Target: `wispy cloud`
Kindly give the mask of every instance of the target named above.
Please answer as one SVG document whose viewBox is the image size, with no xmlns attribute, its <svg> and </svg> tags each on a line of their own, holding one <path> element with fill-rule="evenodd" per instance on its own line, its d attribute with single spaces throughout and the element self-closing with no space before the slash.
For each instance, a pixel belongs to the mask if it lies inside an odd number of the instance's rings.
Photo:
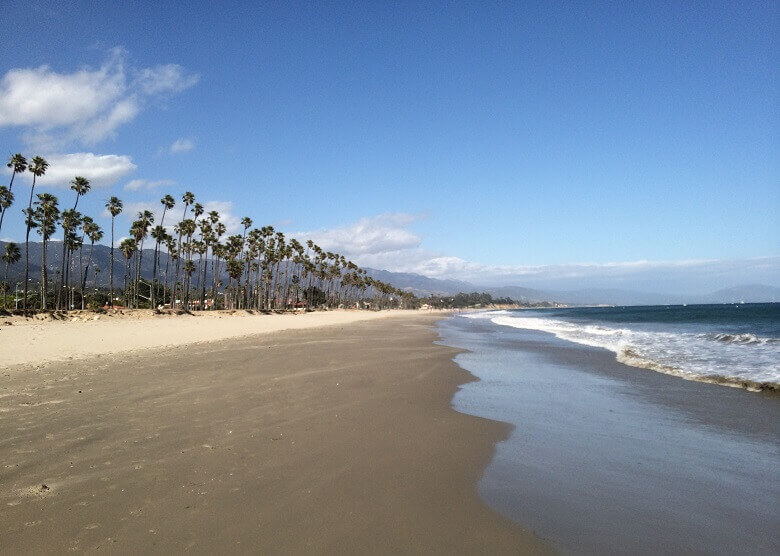
<svg viewBox="0 0 780 556">
<path fill-rule="evenodd" d="M 29 146 L 44 151 L 60 150 L 75 142 L 84 145 L 93 145 L 102 140 L 113 136 L 119 127 L 133 120 L 144 107 L 147 100 L 176 94 L 194 85 L 200 77 L 175 64 L 161 65 L 148 68 L 128 68 L 126 62 L 127 55 L 123 49 L 114 48 L 100 67 L 95 69 L 87 67 L 71 73 L 59 73 L 47 65 L 31 68 L 13 68 L 0 79 L 0 127 L 14 126 L 22 128 L 24 139 Z"/>
<path fill-rule="evenodd" d="M 134 179 L 127 183 L 124 187 L 125 192 L 126 191 L 153 190 L 159 187 L 169 187 L 175 185 L 175 181 L 166 179 L 160 180 Z"/>
<path fill-rule="evenodd" d="M 184 138 L 180 138 L 173 142 L 168 151 L 172 154 L 178 154 L 187 152 L 192 150 L 195 148 L 195 144 L 192 140 Z"/>
</svg>

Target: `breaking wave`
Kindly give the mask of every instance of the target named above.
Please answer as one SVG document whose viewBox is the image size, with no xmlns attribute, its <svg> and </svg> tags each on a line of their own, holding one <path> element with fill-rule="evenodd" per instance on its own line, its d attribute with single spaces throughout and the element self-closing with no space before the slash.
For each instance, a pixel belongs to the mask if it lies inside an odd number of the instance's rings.
<svg viewBox="0 0 780 556">
<path fill-rule="evenodd" d="M 698 331 L 654 330 L 622 323 L 620 327 L 607 325 L 533 316 L 518 316 L 519 312 L 497 311 L 461 315 L 468 318 L 487 319 L 498 325 L 550 333 L 561 339 L 580 344 L 612 351 L 620 362 L 631 366 L 678 376 L 691 380 L 710 382 L 756 390 L 780 390 L 780 341 L 776 338 L 763 337 L 748 333 L 702 332 Z"/>
</svg>

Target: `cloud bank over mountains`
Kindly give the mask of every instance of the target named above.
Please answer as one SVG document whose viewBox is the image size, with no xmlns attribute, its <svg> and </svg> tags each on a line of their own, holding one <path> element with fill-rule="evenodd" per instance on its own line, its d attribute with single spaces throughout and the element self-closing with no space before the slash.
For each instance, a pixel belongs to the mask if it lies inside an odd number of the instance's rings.
<svg viewBox="0 0 780 556">
<path fill-rule="evenodd" d="M 668 293 L 691 292 L 707 292 L 740 284 L 757 283 L 780 286 L 780 256 L 738 260 L 633 261 L 597 263 L 576 263 L 561 265 L 492 265 L 470 261 L 457 257 L 431 251 L 423 247 L 423 239 L 409 227 L 421 217 L 412 214 L 396 213 L 361 219 L 351 225 L 291 235 L 298 238 L 311 239 L 325 249 L 339 252 L 363 266 L 379 269 L 420 274 L 432 278 L 460 280 L 486 286 L 522 286 L 536 288 L 572 289 L 583 288 L 615 288 Z"/>
</svg>

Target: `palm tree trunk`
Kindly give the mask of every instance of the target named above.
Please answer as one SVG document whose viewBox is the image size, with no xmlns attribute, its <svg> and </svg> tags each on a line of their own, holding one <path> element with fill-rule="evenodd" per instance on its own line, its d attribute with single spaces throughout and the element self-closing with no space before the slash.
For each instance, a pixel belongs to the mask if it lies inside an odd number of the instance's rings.
<svg viewBox="0 0 780 556">
<path fill-rule="evenodd" d="M 82 232 L 81 241 L 81 247 L 79 249 L 79 279 L 82 285 L 81 290 L 81 309 L 85 311 L 85 286 L 89 267 L 88 263 L 86 270 L 83 265 L 83 241 L 85 236 L 85 232 Z"/>
<path fill-rule="evenodd" d="M 32 202 L 36 179 L 36 174 L 33 174 L 33 180 L 28 207 L 26 232 L 25 247 L 25 271 L 24 292 L 23 309 L 26 313 L 27 307 L 27 298 L 29 278 L 29 237 L 31 228 L 32 208 Z"/>
<path fill-rule="evenodd" d="M 87 270 L 84 274 L 82 286 L 81 288 L 82 292 L 82 309 L 84 305 L 84 294 L 86 286 L 87 277 L 90 265 L 91 265 L 93 251 L 94 245 L 94 240 L 91 244 L 88 259 L 87 266 Z"/>
<path fill-rule="evenodd" d="M 127 286 L 129 267 L 129 263 L 130 259 L 126 257 L 125 261 L 124 286 L 124 296 L 125 307 L 127 308 L 128 305 Z"/>
<path fill-rule="evenodd" d="M 111 225 L 111 238 L 110 261 L 110 294 L 109 307 L 113 308 L 114 293 L 113 284 L 114 253 L 114 217 L 112 214 Z"/>
<path fill-rule="evenodd" d="M 44 218 L 43 227 L 44 225 L 43 232 L 44 232 L 43 239 L 42 261 L 41 278 L 41 309 L 46 311 L 46 288 L 47 284 L 46 261 L 46 242 L 45 227 L 46 223 Z"/>
<path fill-rule="evenodd" d="M 10 292 L 10 284 L 8 281 L 9 267 L 10 263 L 10 259 L 6 261 L 5 270 L 5 276 L 4 281 L 7 289 L 4 291 L 3 298 L 3 306 L 5 309 L 6 303 L 6 296 L 8 292 L 9 290 Z"/>
</svg>

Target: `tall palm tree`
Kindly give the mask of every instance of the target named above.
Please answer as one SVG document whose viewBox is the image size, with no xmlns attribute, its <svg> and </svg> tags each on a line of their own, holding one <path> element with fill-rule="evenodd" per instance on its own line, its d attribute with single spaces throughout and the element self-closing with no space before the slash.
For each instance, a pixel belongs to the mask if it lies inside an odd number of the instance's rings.
<svg viewBox="0 0 780 556">
<path fill-rule="evenodd" d="M 160 223 L 152 232 L 152 235 L 155 240 L 155 246 L 153 262 L 152 281 L 152 285 L 150 298 L 150 302 L 153 309 L 156 307 L 155 296 L 155 292 L 156 288 L 155 283 L 156 279 L 159 254 L 161 243 L 163 241 L 166 234 L 164 227 L 164 220 L 167 210 L 171 209 L 175 204 L 175 199 L 170 195 L 165 195 L 160 201 L 163 206 L 163 210 Z"/>
<path fill-rule="evenodd" d="M 180 223 L 179 228 L 180 235 L 185 239 L 182 243 L 180 255 L 184 255 L 184 262 L 185 264 L 191 261 L 192 249 L 192 237 L 197 228 L 195 220 L 191 219 L 185 219 Z M 187 280 L 186 281 L 182 275 L 182 280 L 180 286 L 180 293 L 182 302 L 184 303 L 186 298 L 185 291 Z M 187 311 L 190 308 L 186 307 Z"/>
<path fill-rule="evenodd" d="M 93 221 L 89 216 L 84 216 L 81 218 L 82 234 L 78 235 L 75 231 L 69 233 L 66 240 L 68 244 L 68 252 L 74 252 L 79 249 L 79 276 L 82 274 L 82 254 L 80 250 L 83 245 L 84 236 L 83 231 L 84 226 Z M 68 294 L 69 300 L 65 302 L 68 306 L 73 307 L 75 302 L 73 295 L 74 289 L 71 285 L 71 275 L 74 270 L 74 265 L 75 261 L 71 260 L 67 270 L 68 275 L 66 293 L 67 294 L 69 289 L 70 296 Z"/>
<path fill-rule="evenodd" d="M 48 241 L 55 231 L 60 214 L 58 206 L 58 199 L 51 194 L 47 193 L 37 194 L 38 200 L 35 202 L 36 208 L 33 214 L 37 224 L 37 231 L 42 237 L 42 257 L 41 280 L 41 309 L 46 310 L 47 306 L 46 302 L 47 284 L 46 249 Z"/>
<path fill-rule="evenodd" d="M 173 260 L 178 259 L 178 253 L 176 249 L 176 243 L 172 235 L 166 233 L 164 241 L 166 246 L 167 254 L 165 270 L 164 274 L 163 303 L 165 303 L 166 289 L 168 289 L 169 263 Z M 173 305 L 173 299 L 171 299 L 171 308 Z"/>
<path fill-rule="evenodd" d="M 154 215 L 150 210 L 145 210 L 138 213 L 137 219 L 133 224 L 131 231 L 137 244 L 136 265 L 136 270 L 134 294 L 134 306 L 137 310 L 139 304 L 138 297 L 141 278 L 141 268 L 143 253 L 143 243 L 148 234 L 150 226 L 154 223 Z"/>
<path fill-rule="evenodd" d="M 220 242 L 221 238 L 226 232 L 226 226 L 221 222 L 219 222 L 219 215 L 215 212 L 217 219 L 215 222 L 212 216 L 212 223 L 214 223 L 214 231 L 216 235 L 212 249 L 213 258 L 212 265 L 212 298 L 216 304 L 217 288 L 217 282 L 219 281 L 220 269 L 220 261 L 223 251 Z"/>
<path fill-rule="evenodd" d="M 89 266 L 84 267 L 83 254 L 82 248 L 88 231 L 96 224 L 90 216 L 83 216 L 81 220 L 81 234 L 74 240 L 72 242 L 74 246 L 72 250 L 79 249 L 79 277 L 77 281 L 80 286 L 83 282 L 85 277 L 89 272 Z M 81 304 L 82 311 L 85 307 L 85 301 L 82 287 L 80 290 L 82 294 Z"/>
<path fill-rule="evenodd" d="M 27 210 L 27 220 L 25 244 L 25 269 L 24 292 L 23 309 L 27 311 L 27 298 L 29 278 L 29 239 L 30 231 L 35 224 L 32 207 L 33 195 L 37 179 L 45 174 L 49 164 L 46 160 L 39 156 L 35 156 L 28 166 L 28 170 L 33 174 L 33 180 L 31 188 L 31 192 Z"/>
<path fill-rule="evenodd" d="M 93 222 L 85 230 L 86 234 L 90 241 L 90 248 L 87 265 L 86 266 L 87 270 L 84 274 L 81 286 L 82 298 L 82 305 L 84 304 L 86 285 L 88 270 L 91 265 L 94 245 L 96 241 L 100 241 L 104 235 L 103 232 L 99 226 Z M 97 287 L 97 273 L 95 278 Z M 95 267 L 96 274 L 98 271 L 96 266 Z"/>
<path fill-rule="evenodd" d="M 137 248 L 136 241 L 132 238 L 126 238 L 120 243 L 119 248 L 125 259 L 124 288 L 123 290 L 125 303 L 126 308 L 129 304 L 128 289 L 128 277 L 130 260 Z"/>
<path fill-rule="evenodd" d="M 5 279 L 6 287 L 10 287 L 8 280 L 9 268 L 10 264 L 15 264 L 21 259 L 21 253 L 19 247 L 13 242 L 8 242 L 5 246 L 5 251 L 2 256 L 3 261 L 5 261 Z M 5 294 L 2 301 L 5 308 Z"/>
<path fill-rule="evenodd" d="M 0 184 L 0 230 L 2 227 L 2 220 L 7 209 L 12 205 L 14 200 L 14 196 L 10 188 Z"/>
<path fill-rule="evenodd" d="M 195 202 L 195 195 L 187 190 L 182 197 L 182 201 L 184 204 L 184 209 L 182 218 L 182 222 L 187 218 L 187 208 Z M 177 253 L 182 254 L 182 232 L 180 227 L 178 234 Z M 176 266 L 174 284 L 174 290 L 179 278 L 180 260 L 180 256 L 176 263 Z M 171 308 L 173 308 L 176 296 L 174 291 Z"/>
<path fill-rule="evenodd" d="M 70 254 L 68 250 L 69 243 L 66 237 L 69 231 L 63 226 L 63 243 L 60 278 L 60 285 L 57 297 L 57 304 L 58 308 L 62 290 L 65 284 L 66 270 L 69 266 Z M 76 192 L 75 202 L 72 210 L 75 213 L 81 196 L 86 194 L 91 188 L 90 181 L 81 176 L 76 176 L 70 183 L 70 189 Z"/>
<path fill-rule="evenodd" d="M 107 202 L 105 206 L 111 216 L 111 227 L 110 272 L 110 299 L 109 303 L 110 307 L 113 307 L 114 294 L 113 281 L 114 255 L 114 227 L 115 217 L 123 211 L 123 203 L 119 198 L 112 196 Z"/>
<path fill-rule="evenodd" d="M 13 185 L 14 179 L 17 173 L 23 173 L 27 168 L 27 159 L 19 153 L 12 155 L 7 164 L 7 167 L 11 169 L 12 173 L 6 195 L 7 205 L 0 203 L 0 232 L 2 229 L 2 225 L 5 213 L 7 209 L 13 201 L 12 187 Z"/>
<path fill-rule="evenodd" d="M 74 205 L 74 210 L 77 208 L 78 202 L 81 196 L 85 195 L 91 189 L 91 185 L 89 181 L 85 177 L 77 176 L 71 181 L 71 185 L 70 189 L 76 192 L 76 197 Z"/>
<path fill-rule="evenodd" d="M 60 283 L 57 291 L 56 302 L 56 306 L 58 309 L 62 308 L 62 301 L 65 301 L 67 296 L 63 296 L 63 291 L 69 282 L 68 278 L 70 267 L 70 256 L 72 249 L 79 243 L 75 241 L 76 235 L 75 231 L 82 223 L 82 216 L 76 209 L 69 209 L 62 212 L 61 219 L 61 226 L 63 230 L 63 242 L 62 257 L 60 275 Z"/>
</svg>

